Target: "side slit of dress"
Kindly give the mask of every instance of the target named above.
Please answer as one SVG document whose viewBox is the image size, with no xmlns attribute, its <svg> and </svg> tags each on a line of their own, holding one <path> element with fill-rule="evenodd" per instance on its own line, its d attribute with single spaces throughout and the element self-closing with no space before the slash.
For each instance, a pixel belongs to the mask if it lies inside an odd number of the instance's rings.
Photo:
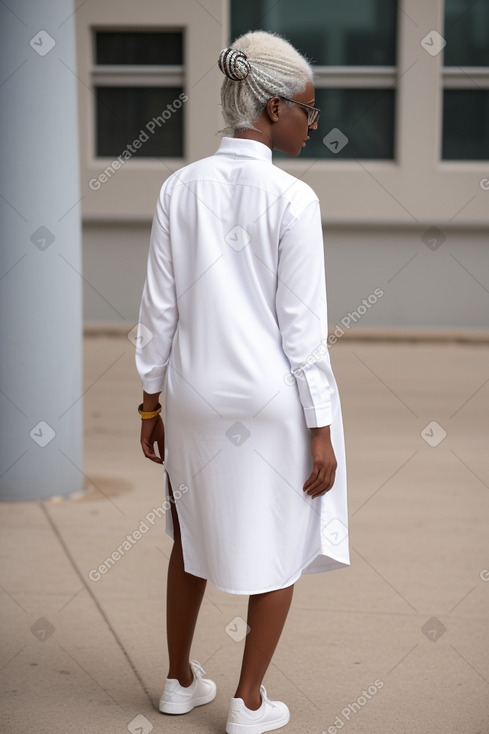
<svg viewBox="0 0 489 734">
<path fill-rule="evenodd" d="M 172 538 L 175 543 L 175 531 L 173 517 L 173 507 L 177 519 L 184 566 L 184 570 L 187 572 L 186 568 L 187 566 L 185 552 L 185 545 L 184 541 L 185 529 L 182 525 L 181 519 L 178 510 L 178 504 L 174 496 L 172 483 L 167 469 L 165 468 L 163 473 L 164 493 L 170 509 L 166 513 L 166 531 Z"/>
</svg>

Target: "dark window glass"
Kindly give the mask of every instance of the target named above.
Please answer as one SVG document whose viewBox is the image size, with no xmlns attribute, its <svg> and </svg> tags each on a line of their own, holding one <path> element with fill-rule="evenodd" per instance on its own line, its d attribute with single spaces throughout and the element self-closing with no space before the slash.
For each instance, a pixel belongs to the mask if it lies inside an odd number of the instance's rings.
<svg viewBox="0 0 489 734">
<path fill-rule="evenodd" d="M 310 138 L 300 157 L 316 158 L 369 159 L 394 159 L 394 120 L 395 92 L 391 90 L 353 89 L 335 89 L 316 89 L 316 106 L 321 109 L 318 129 L 310 131 Z M 330 133 L 338 129 L 341 134 Z M 348 138 L 346 145 L 344 138 Z"/>
<path fill-rule="evenodd" d="M 124 31 L 120 32 L 114 31 L 98 31 L 95 35 L 95 63 L 102 65 L 183 65 L 183 32 Z"/>
<path fill-rule="evenodd" d="M 445 0 L 445 24 L 444 37 L 447 43 L 444 52 L 444 66 L 489 66 L 489 0 Z"/>
<path fill-rule="evenodd" d="M 383 65 L 394 66 L 396 62 L 396 23 L 398 3 L 394 0 L 300 0 L 250 0 L 246 2 L 231 0 L 231 35 L 233 39 L 250 30 L 260 29 L 279 33 L 284 36 L 315 65 Z"/>
<path fill-rule="evenodd" d="M 484 160 L 489 159 L 489 90 L 458 90 L 446 89 L 444 93 L 443 116 L 443 159 L 450 160 Z"/>
<path fill-rule="evenodd" d="M 96 156 L 116 157 L 137 139 L 141 139 L 141 146 L 130 154 L 140 157 L 183 157 L 183 117 L 184 113 L 183 91 L 181 87 L 136 87 L 96 87 L 97 131 Z"/>
</svg>

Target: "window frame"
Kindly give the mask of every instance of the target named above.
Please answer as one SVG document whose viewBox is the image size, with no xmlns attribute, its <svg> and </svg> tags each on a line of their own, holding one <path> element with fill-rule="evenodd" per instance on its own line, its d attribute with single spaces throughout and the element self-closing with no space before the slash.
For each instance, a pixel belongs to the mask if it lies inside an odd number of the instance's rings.
<svg viewBox="0 0 489 734">
<path fill-rule="evenodd" d="M 90 165 L 95 166 L 106 165 L 111 161 L 115 160 L 122 151 L 112 156 L 98 156 L 96 152 L 97 136 L 97 126 L 96 89 L 103 86 L 108 87 L 153 87 L 182 88 L 185 92 L 185 52 L 186 36 L 184 27 L 133 25 L 123 27 L 119 26 L 100 26 L 96 25 L 90 27 L 90 61 L 89 74 L 91 89 L 93 93 L 93 108 L 92 123 L 89 127 L 88 134 Z M 179 65 L 129 65 L 115 64 L 105 65 L 96 63 L 96 34 L 99 32 L 111 33 L 150 32 L 168 33 L 175 32 L 182 33 L 183 45 L 183 63 Z M 160 166 L 162 158 L 175 166 L 186 158 L 182 156 L 167 157 L 147 156 L 135 156 L 125 162 L 124 167 L 137 165 Z M 183 149 L 186 150 L 186 126 L 183 122 Z"/>
</svg>

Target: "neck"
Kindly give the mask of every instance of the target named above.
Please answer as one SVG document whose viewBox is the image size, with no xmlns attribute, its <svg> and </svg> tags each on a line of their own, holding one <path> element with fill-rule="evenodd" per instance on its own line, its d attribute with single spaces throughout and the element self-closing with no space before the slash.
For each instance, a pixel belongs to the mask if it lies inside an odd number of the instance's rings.
<svg viewBox="0 0 489 734">
<path fill-rule="evenodd" d="M 245 130 L 241 130 L 235 133 L 234 137 L 252 140 L 263 143 L 273 150 L 273 146 L 271 138 L 268 134 L 258 129 L 247 129 Z"/>
</svg>

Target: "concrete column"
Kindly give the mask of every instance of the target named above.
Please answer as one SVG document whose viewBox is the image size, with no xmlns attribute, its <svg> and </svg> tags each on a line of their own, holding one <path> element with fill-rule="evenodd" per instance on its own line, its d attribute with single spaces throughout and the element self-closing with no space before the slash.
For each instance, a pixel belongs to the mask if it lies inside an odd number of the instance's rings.
<svg viewBox="0 0 489 734">
<path fill-rule="evenodd" d="M 74 0 L 16 0 L 15 3 L 0 4 L 0 196 L 0 500 L 40 499 L 55 495 L 67 495 L 82 490 L 82 373 L 81 244 L 75 31 Z"/>
</svg>

